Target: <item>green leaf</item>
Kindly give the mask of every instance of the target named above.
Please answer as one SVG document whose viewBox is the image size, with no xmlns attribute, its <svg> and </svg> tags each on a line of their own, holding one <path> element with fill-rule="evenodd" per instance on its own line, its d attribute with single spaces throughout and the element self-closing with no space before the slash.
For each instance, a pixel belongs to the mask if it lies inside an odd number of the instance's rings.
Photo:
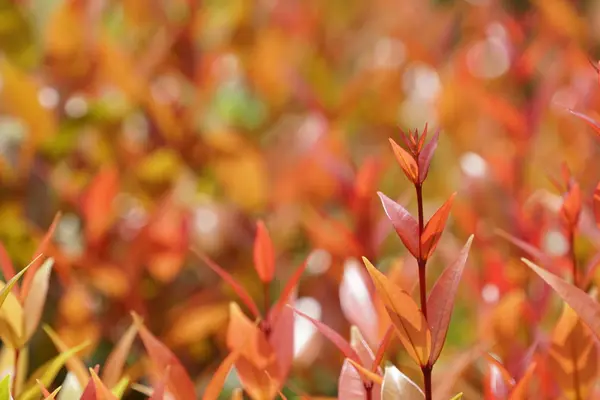
<svg viewBox="0 0 600 400">
<path fill-rule="evenodd" d="M 25 267 L 11 279 L 10 279 L 2 289 L 0 289 L 0 308 L 2 306 L 12 289 L 18 281 L 25 273 L 42 255 L 40 254 L 28 265 Z"/>
<path fill-rule="evenodd" d="M 6 375 L 0 382 L 0 400 L 12 400 L 12 397 L 10 391 L 10 385 L 11 377 L 10 375 Z"/>
</svg>

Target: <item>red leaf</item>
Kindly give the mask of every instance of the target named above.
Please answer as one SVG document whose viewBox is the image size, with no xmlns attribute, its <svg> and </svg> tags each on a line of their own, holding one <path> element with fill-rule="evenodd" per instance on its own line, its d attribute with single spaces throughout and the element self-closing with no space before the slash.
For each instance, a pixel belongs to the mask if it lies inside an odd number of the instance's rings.
<svg viewBox="0 0 600 400">
<path fill-rule="evenodd" d="M 203 400 L 217 400 L 219 397 L 226 379 L 230 372 L 234 364 L 241 354 L 237 350 L 229 354 L 218 367 L 206 388 L 203 396 Z"/>
<path fill-rule="evenodd" d="M 90 243 L 95 243 L 103 237 L 111 225 L 113 220 L 113 200 L 117 196 L 119 189 L 119 170 L 113 166 L 105 167 L 95 176 L 86 190 L 82 199 L 81 209 L 85 223 L 85 237 Z"/>
<path fill-rule="evenodd" d="M 550 257 L 537 248 L 526 242 L 514 236 L 509 233 L 499 229 L 496 229 L 495 232 L 497 235 L 503 238 L 511 243 L 532 257 L 544 263 L 550 262 Z"/>
<path fill-rule="evenodd" d="M 21 300 L 24 301 L 32 285 L 34 276 L 41 265 L 44 257 L 39 257 L 38 256 L 46 252 L 46 249 L 52 238 L 59 221 L 60 221 L 61 214 L 59 211 L 55 216 L 51 224 L 44 237 L 43 237 L 34 254 L 34 258 L 35 257 L 38 257 L 27 271 L 24 276 L 21 288 Z"/>
<path fill-rule="evenodd" d="M 556 291 L 559 295 L 577 314 L 582 320 L 594 333 L 600 339 L 600 305 L 596 302 L 585 292 L 555 275 L 543 269 L 537 265 L 526 259 L 520 259 L 535 272 L 550 286 Z"/>
<path fill-rule="evenodd" d="M 429 142 L 425 146 L 420 153 L 418 158 L 419 174 L 419 182 L 422 183 L 426 180 L 433 155 L 437 147 L 439 136 L 440 130 L 438 129 L 433 136 Z M 425 129 L 424 136 L 426 132 Z"/>
<path fill-rule="evenodd" d="M 529 366 L 519 381 L 515 386 L 512 391 L 509 398 L 511 400 L 527 400 L 529 397 L 529 385 L 534 375 L 535 370 L 538 362 L 533 361 Z"/>
<path fill-rule="evenodd" d="M 566 224 L 572 229 L 576 227 L 578 222 L 582 204 L 581 193 L 580 186 L 576 183 L 574 183 L 565 197 L 563 204 L 560 211 L 561 217 Z"/>
<path fill-rule="evenodd" d="M 285 382 L 293 361 L 294 353 L 294 314 L 291 307 L 285 307 L 281 312 L 279 316 L 271 327 L 271 333 L 268 339 L 275 353 L 279 370 L 279 375 L 275 378 L 280 382 Z"/>
<path fill-rule="evenodd" d="M 488 363 L 489 369 L 489 384 L 490 390 L 493 396 L 498 399 L 506 399 L 508 395 L 515 383 L 512 377 L 505 368 L 498 360 L 488 353 L 484 355 Z"/>
<path fill-rule="evenodd" d="M 361 362 L 359 357 L 355 350 L 351 346 L 347 341 L 331 328 L 321 322 L 316 320 L 296 309 L 294 310 L 297 314 L 309 320 L 317 329 L 322 334 L 329 340 L 343 353 L 345 357 L 353 360 L 359 363 Z"/>
<path fill-rule="evenodd" d="M 456 293 L 470 249 L 473 238 L 473 235 L 471 235 L 454 263 L 447 267 L 440 276 L 434 285 L 427 300 L 428 312 L 428 321 L 432 334 L 432 349 L 429 360 L 431 366 L 437 361 L 443 347 L 447 334 L 455 299 Z"/>
<path fill-rule="evenodd" d="M 195 386 L 185 369 L 175 355 L 146 328 L 138 316 L 134 314 L 134 321 L 138 328 L 140 337 L 149 356 L 157 368 L 161 370 L 163 374 L 169 367 L 171 372 L 167 386 L 176 400 L 192 400 L 196 399 Z"/>
<path fill-rule="evenodd" d="M 400 166 L 409 180 L 415 184 L 419 182 L 419 172 L 417 163 L 411 154 L 403 148 L 397 144 L 394 140 L 390 138 L 389 140 L 393 151 L 396 158 Z"/>
<path fill-rule="evenodd" d="M 385 212 L 395 229 L 397 234 L 410 253 L 416 258 L 418 258 L 418 229 L 419 231 L 418 223 L 406 209 L 382 193 L 378 192 L 380 198 Z"/>
<path fill-rule="evenodd" d="M 575 116 L 581 119 L 587 123 L 596 133 L 600 135 L 600 123 L 594 119 L 582 113 L 577 112 L 571 109 L 567 110 Z"/>
<path fill-rule="evenodd" d="M 79 400 L 96 400 L 97 398 L 94 380 L 90 378 L 86 386 L 83 391 L 82 395 Z M 99 365 L 96 365 L 94 368 L 95 373 L 97 374 L 99 370 Z"/>
<path fill-rule="evenodd" d="M 94 369 L 89 369 L 95 387 L 96 399 L 101 400 L 119 400 L 106 386 L 101 380 L 98 376 Z"/>
<path fill-rule="evenodd" d="M 132 345 L 137 335 L 137 326 L 133 323 L 122 336 L 107 358 L 103 368 L 102 379 L 105 384 L 109 387 L 114 387 L 118 382 L 121 377 L 128 356 Z"/>
<path fill-rule="evenodd" d="M 456 193 L 453 193 L 450 197 L 436 212 L 431 218 L 426 225 L 421 236 L 421 258 L 427 259 L 432 255 L 444 230 Z"/>
<path fill-rule="evenodd" d="M 382 360 L 386 350 L 393 337 L 394 330 L 394 326 L 390 325 L 387 329 L 379 345 L 378 346 L 376 354 L 372 364 L 371 370 L 376 372 Z"/>
<path fill-rule="evenodd" d="M 275 261 L 273 245 L 270 237 L 265 225 L 261 220 L 257 224 L 256 238 L 254 244 L 254 266 L 262 282 L 267 283 L 271 282 L 273 278 L 275 270 Z"/>
<path fill-rule="evenodd" d="M 254 317 L 259 317 L 260 313 L 257 306 L 248 293 L 231 275 L 208 257 L 198 250 L 192 249 L 193 252 L 206 264 L 214 271 L 225 281 L 228 283 L 248 308 Z"/>
</svg>

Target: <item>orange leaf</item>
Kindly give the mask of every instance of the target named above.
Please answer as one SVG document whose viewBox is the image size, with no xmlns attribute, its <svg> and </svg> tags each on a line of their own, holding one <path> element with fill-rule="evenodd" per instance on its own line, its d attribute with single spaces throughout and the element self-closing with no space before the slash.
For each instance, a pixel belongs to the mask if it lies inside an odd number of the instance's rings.
<svg viewBox="0 0 600 400">
<path fill-rule="evenodd" d="M 430 365 L 435 364 L 442 350 L 447 334 L 455 299 L 457 289 L 462 276 L 463 270 L 468 257 L 471 245 L 473 239 L 473 235 L 471 235 L 459 255 L 456 261 L 445 269 L 434 285 L 427 300 L 428 312 L 428 322 L 431 330 L 432 338 L 432 351 L 429 359 Z"/>
<path fill-rule="evenodd" d="M 240 357 L 235 363 L 236 370 L 244 389 L 253 400 L 257 400 L 270 399 L 274 398 L 278 390 L 279 383 L 270 378 L 270 372 L 276 372 L 272 369 L 277 367 L 274 363 L 267 369 L 259 369 L 249 360 L 244 357 Z"/>
<path fill-rule="evenodd" d="M 397 144 L 394 140 L 390 138 L 389 140 L 393 151 L 397 161 L 405 174 L 410 181 L 416 184 L 419 183 L 419 169 L 417 163 L 411 154 L 403 148 Z"/>
<path fill-rule="evenodd" d="M 122 375 L 124 367 L 132 345 L 137 335 L 137 326 L 133 323 L 122 336 L 107 358 L 103 368 L 102 378 L 103 382 L 110 388 L 114 387 L 119 381 Z"/>
<path fill-rule="evenodd" d="M 164 400 L 165 396 L 166 386 L 169 380 L 170 371 L 170 367 L 168 367 L 165 371 L 163 376 L 160 380 L 154 387 L 152 393 L 152 394 L 149 399 L 150 400 Z"/>
<path fill-rule="evenodd" d="M 230 303 L 230 309 L 229 322 L 227 330 L 227 345 L 231 351 L 240 351 L 242 355 L 260 369 L 264 369 L 275 360 L 275 354 L 264 333 L 252 322 L 246 317 L 236 303 Z"/>
<path fill-rule="evenodd" d="M 270 237 L 265 225 L 261 220 L 257 224 L 257 229 L 256 238 L 254 244 L 254 266 L 262 282 L 266 283 L 270 283 L 273 278 L 275 270 L 275 259 L 273 245 Z"/>
<path fill-rule="evenodd" d="M 427 223 L 421 236 L 421 257 L 424 259 L 428 259 L 433 253 L 444 230 L 456 193 L 453 193 L 450 197 L 436 212 Z"/>
<path fill-rule="evenodd" d="M 595 342 L 589 328 L 582 323 L 571 307 L 565 305 L 562 316 L 554 328 L 550 347 L 548 353 L 548 367 L 552 376 L 569 399 L 581 399 L 589 398 L 589 392 L 595 382 L 598 370 L 598 355 Z"/>
<path fill-rule="evenodd" d="M 8 253 L 2 243 L 0 243 L 0 266 L 2 273 L 4 277 L 4 281 L 7 282 L 15 276 L 15 271 L 14 266 L 12 262 Z M 13 294 L 18 297 L 19 295 L 19 290 L 18 285 L 14 285 L 12 289 Z"/>
<path fill-rule="evenodd" d="M 193 252 L 206 264 L 224 280 L 228 283 L 248 308 L 254 317 L 259 317 L 260 313 L 257 306 L 248 293 L 231 275 L 216 263 L 207 256 L 198 250 L 192 249 Z"/>
<path fill-rule="evenodd" d="M 543 269 L 525 258 L 520 259 L 542 278 L 547 284 L 553 288 L 556 292 L 578 315 L 586 324 L 599 339 L 600 337 L 600 305 L 596 302 L 585 292 L 555 275 Z"/>
<path fill-rule="evenodd" d="M 240 355 L 240 351 L 234 351 L 230 353 L 218 367 L 206 388 L 203 396 L 203 400 L 217 400 L 221 392 L 225 381 L 230 372 L 231 369 L 236 361 Z"/>
<path fill-rule="evenodd" d="M 274 324 L 279 314 L 282 310 L 284 306 L 288 303 L 290 296 L 291 296 L 307 266 L 308 259 L 306 259 L 296 270 L 287 282 L 285 286 L 281 292 L 277 301 L 275 305 L 271 309 L 269 313 L 268 319 L 271 324 Z"/>
<path fill-rule="evenodd" d="M 527 400 L 529 397 L 529 385 L 534 375 L 535 370 L 538 362 L 532 362 L 529 366 L 519 381 L 515 386 L 512 391 L 509 398 L 511 400 Z"/>
<path fill-rule="evenodd" d="M 90 368 L 89 371 L 92 377 L 94 383 L 96 395 L 96 400 L 118 400 L 118 398 L 113 394 L 111 392 L 101 380 L 98 376 L 94 369 Z"/>
<path fill-rule="evenodd" d="M 431 350 L 431 334 L 427 322 L 419 308 L 410 295 L 388 280 L 388 278 L 379 271 L 371 264 L 369 260 L 363 257 L 363 261 L 374 283 L 376 289 L 385 306 L 387 312 L 396 330 L 397 335 L 410 356 L 416 362 L 422 366 L 428 363 Z"/>
<path fill-rule="evenodd" d="M 384 382 L 381 376 L 375 373 L 364 367 L 355 361 L 348 359 L 349 362 L 355 367 L 357 371 L 363 378 L 366 382 L 372 382 L 378 385 L 380 385 Z"/>
<path fill-rule="evenodd" d="M 135 324 L 139 330 L 139 334 L 146 350 L 154 363 L 163 373 L 170 367 L 171 371 L 169 378 L 168 386 L 169 390 L 173 395 L 176 400 L 192 400 L 196 399 L 195 390 L 195 385 L 180 362 L 174 354 L 149 331 L 143 324 L 140 318 L 135 314 L 133 314 Z"/>
<path fill-rule="evenodd" d="M 409 251 L 415 258 L 419 258 L 418 237 L 418 223 L 406 209 L 379 191 L 378 193 L 385 212 L 395 229 L 398 236 Z"/>
<path fill-rule="evenodd" d="M 515 383 L 514 379 L 506 369 L 503 364 L 490 354 L 486 353 L 484 357 L 488 363 L 489 369 L 490 388 L 495 398 L 501 399 L 505 399 Z"/>
</svg>

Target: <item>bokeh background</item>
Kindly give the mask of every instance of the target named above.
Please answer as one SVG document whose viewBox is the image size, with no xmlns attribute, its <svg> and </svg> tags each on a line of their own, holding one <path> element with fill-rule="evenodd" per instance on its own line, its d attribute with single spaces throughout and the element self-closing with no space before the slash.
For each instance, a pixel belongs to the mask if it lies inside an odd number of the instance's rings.
<svg viewBox="0 0 600 400">
<path fill-rule="evenodd" d="M 512 348 L 527 334 L 514 310 L 524 306 L 523 282 L 529 278 L 518 260 L 521 253 L 495 233 L 499 229 L 524 238 L 560 261 L 568 247 L 553 215 L 560 200 L 550 181 L 566 162 L 589 199 L 600 176 L 597 138 L 590 127 L 566 111 L 570 108 L 596 117 L 600 106 L 596 59 L 600 57 L 600 1 L 539 0 L 0 0 L 0 239 L 16 266 L 24 267 L 57 212 L 62 214 L 50 252 L 57 262 L 45 318 L 70 345 L 89 337 L 94 344 L 85 356 L 91 365 L 102 360 L 130 322 L 129 310 L 140 312 L 151 329 L 176 352 L 202 389 L 227 352 L 223 341 L 229 305 L 236 295 L 189 251 L 190 245 L 202 249 L 240 280 L 259 302 L 263 292 L 251 263 L 256 220 L 265 220 L 277 252 L 277 282 L 284 282 L 299 263 L 310 255 L 309 269 L 299 285 L 297 307 L 348 337 L 349 323 L 340 301 L 340 286 L 359 292 L 351 276 L 362 254 L 410 283 L 416 271 L 399 240 L 394 236 L 377 200 L 377 189 L 415 209 L 413 191 L 393 159 L 387 137 L 398 138 L 400 129 L 443 129 L 425 190 L 425 211 L 429 216 L 454 191 L 458 192 L 449 226 L 429 270 L 432 278 L 451 260 L 471 232 L 477 237 L 457 304 L 444 357 L 452 357 L 486 338 Z M 296 321 L 296 362 L 286 391 L 335 396 L 342 356 L 305 321 Z M 32 363 L 38 366 L 55 352 L 42 332 L 33 341 Z M 582 258 L 596 252 L 598 233 L 592 225 L 583 223 L 584 239 L 578 249 Z M 418 373 L 399 347 L 393 361 L 408 374 Z M 139 345 L 131 354 L 132 375 L 147 362 Z M 466 394 L 480 389 L 466 377 L 461 385 Z M 282 283 L 272 287 L 274 298 Z M 235 375 L 226 387 L 235 387 Z"/>
</svg>

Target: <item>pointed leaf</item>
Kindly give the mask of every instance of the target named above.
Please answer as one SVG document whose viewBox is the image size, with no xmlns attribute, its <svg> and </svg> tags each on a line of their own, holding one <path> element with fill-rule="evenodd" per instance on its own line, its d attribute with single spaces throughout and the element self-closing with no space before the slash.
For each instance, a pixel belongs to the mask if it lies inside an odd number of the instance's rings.
<svg viewBox="0 0 600 400">
<path fill-rule="evenodd" d="M 121 399 L 129 387 L 130 385 L 130 378 L 127 376 L 123 376 L 117 383 L 110 391 L 115 396 L 119 399 Z"/>
<path fill-rule="evenodd" d="M 484 355 L 489 367 L 489 386 L 494 398 L 500 399 L 504 399 L 508 397 L 508 394 L 513 387 L 515 382 L 511 375 L 502 364 L 495 357 L 488 353 Z"/>
<path fill-rule="evenodd" d="M 507 232 L 500 229 L 496 229 L 495 232 L 497 235 L 508 241 L 526 253 L 530 256 L 541 261 L 545 263 L 550 261 L 550 257 L 537 248 L 526 242 L 514 236 Z"/>
<path fill-rule="evenodd" d="M 63 367 L 68 359 L 89 345 L 87 341 L 83 343 L 57 355 L 57 356 L 46 363 L 36 370 L 29 379 L 29 381 L 24 392 L 19 396 L 19 400 L 32 400 L 38 398 L 40 390 L 36 382 L 37 380 L 41 381 L 44 386 L 49 386 Z"/>
<path fill-rule="evenodd" d="M 390 138 L 389 140 L 393 151 L 397 161 L 405 174 L 409 180 L 415 184 L 419 182 L 419 172 L 417 163 L 411 154 L 398 145 L 394 140 Z"/>
<path fill-rule="evenodd" d="M 236 303 L 230 303 L 230 318 L 227 330 L 227 342 L 228 348 L 232 351 L 240 350 L 241 354 L 254 364 L 258 369 L 264 369 L 275 360 L 275 354 L 265 335 L 257 326 L 257 325 L 248 319 Z"/>
<path fill-rule="evenodd" d="M 228 355 L 218 367 L 206 388 L 203 396 L 203 400 L 218 400 L 219 397 L 226 379 L 230 372 L 234 364 L 240 356 L 240 351 L 233 351 Z"/>
<path fill-rule="evenodd" d="M 410 356 L 416 362 L 422 366 L 428 363 L 431 350 L 431 334 L 427 322 L 419 308 L 410 295 L 388 280 L 388 278 L 379 271 L 371 264 L 369 260 L 363 257 L 363 261 L 375 285 L 377 291 L 385 306 L 387 312 L 396 330 L 397 335 Z"/>
<path fill-rule="evenodd" d="M 272 282 L 275 270 L 275 258 L 273 244 L 265 225 L 261 220 L 257 224 L 257 229 L 256 238 L 254 244 L 254 266 L 262 282 L 267 283 Z"/>
<path fill-rule="evenodd" d="M 152 395 L 150 396 L 149 400 L 164 400 L 166 393 L 166 386 L 169 379 L 170 369 L 171 368 L 167 368 L 164 375 L 160 380 L 154 387 L 152 391 Z"/>
<path fill-rule="evenodd" d="M 0 268 L 2 272 L 4 281 L 7 281 L 11 279 L 15 276 L 15 271 L 14 266 L 12 262 L 8 253 L 2 243 L 0 243 Z M 18 297 L 19 295 L 19 290 L 18 285 L 12 287 L 13 294 Z"/>
<path fill-rule="evenodd" d="M 421 236 L 421 258 L 427 259 L 432 255 L 444 230 L 456 193 L 453 193 L 450 197 L 436 212 L 427 223 Z"/>
<path fill-rule="evenodd" d="M 437 147 L 439 136 L 440 130 L 438 129 L 428 143 L 424 147 L 421 151 L 418 158 L 419 176 L 419 183 L 422 183 L 426 180 L 431 162 L 434 153 Z M 425 137 L 425 131 L 422 137 Z"/>
<path fill-rule="evenodd" d="M 79 383 L 80 387 L 84 387 L 88 383 L 89 377 L 85 363 L 76 355 L 75 355 L 66 362 L 67 369 L 72 372 L 75 377 Z M 50 326 L 44 324 L 43 329 L 59 352 L 65 352 L 69 350 L 69 347 L 64 342 Z M 65 382 L 64 387 L 68 386 Z"/>
<path fill-rule="evenodd" d="M 96 174 L 87 188 L 82 198 L 81 207 L 83 218 L 85 222 L 85 237 L 88 242 L 92 243 L 96 243 L 102 238 L 113 223 L 113 202 L 119 191 L 119 170 L 114 166 L 105 166 Z"/>
<path fill-rule="evenodd" d="M 45 395 L 44 400 L 51 400 L 55 399 L 63 387 L 59 386 L 53 392 L 48 394 L 49 395 Z"/>
<path fill-rule="evenodd" d="M 434 365 L 438 358 L 444 345 L 450 322 L 456 294 L 469 253 L 472 241 L 474 236 L 471 235 L 454 263 L 447 267 L 440 276 L 434 285 L 427 300 L 428 312 L 428 320 L 432 336 L 432 349 L 429 360 L 431 365 Z"/>
<path fill-rule="evenodd" d="M 35 332 L 41 319 L 48 291 L 50 276 L 54 260 L 50 258 L 48 258 L 35 274 L 32 283 L 33 290 L 30 291 L 25 299 L 24 305 L 25 333 L 24 342 L 27 342 Z"/>
<path fill-rule="evenodd" d="M 41 255 L 46 252 L 61 218 L 61 214 L 59 211 L 55 216 L 50 226 L 38 246 L 34 254 L 34 260 L 30 263 L 31 267 L 27 271 L 24 277 L 21 288 L 20 298 L 23 302 L 27 296 L 33 282 L 33 279 L 38 269 L 41 265 L 42 261 Z"/>
<path fill-rule="evenodd" d="M 18 281 L 29 269 L 36 262 L 43 256 L 39 254 L 32 262 L 25 267 L 18 273 L 11 278 L 0 290 L 0 308 L 4 303 L 4 302 L 8 296 L 12 289 Z"/>
<path fill-rule="evenodd" d="M 347 357 L 343 363 L 338 382 L 338 398 L 345 400 L 363 400 L 368 398 L 363 379 L 355 367 Z M 379 392 L 372 390 L 372 399 L 380 399 L 380 393 Z"/>
<path fill-rule="evenodd" d="M 157 368 L 164 374 L 166 369 L 170 367 L 171 371 L 168 384 L 169 391 L 173 394 L 175 400 L 196 400 L 195 386 L 184 367 L 174 354 L 148 330 L 137 315 L 133 314 L 135 323 L 137 326 L 140 337 L 149 356 Z"/>
<path fill-rule="evenodd" d="M 593 210 L 595 218 L 596 225 L 600 228 L 600 182 L 596 187 L 594 191 L 593 198 Z"/>
<path fill-rule="evenodd" d="M 398 399 L 415 400 L 423 400 L 425 397 L 421 389 L 411 380 L 394 366 L 390 367 L 386 367 L 381 390 L 381 400 L 394 400 Z"/>
<path fill-rule="evenodd" d="M 419 227 L 417 222 L 409 212 L 402 206 L 380 192 L 378 193 L 385 212 L 395 229 L 398 236 L 409 251 L 415 258 L 419 258 L 419 252 L 418 237 Z"/>
<path fill-rule="evenodd" d="M 271 326 L 271 333 L 267 339 L 272 347 L 276 357 L 279 368 L 279 373 L 275 378 L 281 382 L 285 381 L 291 368 L 294 356 L 294 344 L 295 340 L 294 333 L 294 328 L 295 316 L 291 307 L 285 307 L 280 314 L 276 321 Z M 293 299 L 289 304 L 293 306 Z"/>
<path fill-rule="evenodd" d="M 463 393 L 461 393 L 463 392 L 459 393 L 454 396 L 449 400 L 461 400 L 463 397 Z"/>
<path fill-rule="evenodd" d="M 107 358 L 103 369 L 102 380 L 106 385 L 107 387 L 111 388 L 118 383 L 122 375 L 124 367 L 132 345 L 137 335 L 137 326 L 133 323 L 121 337 L 112 351 Z"/>
<path fill-rule="evenodd" d="M 394 331 L 394 327 L 391 323 L 386 330 L 384 335 L 377 348 L 377 352 L 373 361 L 371 369 L 372 371 L 376 371 L 379 367 L 380 364 L 383 359 L 385 352 L 391 341 Z"/>
<path fill-rule="evenodd" d="M 255 317 L 259 317 L 260 313 L 257 306 L 248 293 L 231 275 L 208 257 L 201 252 L 197 250 L 193 249 L 193 252 L 206 264 L 224 280 L 228 283 L 240 298 L 253 315 Z"/>
<path fill-rule="evenodd" d="M 557 276 L 543 269 L 525 258 L 520 259 L 542 278 L 548 285 L 552 287 L 557 294 L 571 307 L 599 339 L 600 337 L 600 305 L 593 300 L 588 294 Z"/>
<path fill-rule="evenodd" d="M 344 270 L 341 282 L 339 286 L 339 299 L 341 308 L 348 321 L 354 325 L 366 336 L 369 343 L 377 343 L 378 337 L 378 315 L 370 294 L 368 276 L 357 259 L 349 259 L 344 264 Z"/>
<path fill-rule="evenodd" d="M 118 400 L 116 396 L 111 393 L 110 391 L 101 380 L 98 376 L 94 369 L 90 368 L 89 371 L 91 376 L 94 383 L 95 390 L 96 394 L 96 400 Z"/>
<path fill-rule="evenodd" d="M 360 363 L 360 358 L 356 352 L 344 338 L 332 329 L 326 325 L 321 322 L 316 320 L 296 309 L 294 309 L 294 312 L 310 321 L 317 329 L 322 334 L 329 340 L 343 353 L 346 358 L 353 360 Z"/>
<path fill-rule="evenodd" d="M 371 349 L 366 342 L 359 329 L 355 326 L 351 326 L 350 333 L 350 345 L 356 352 L 359 357 L 361 365 L 370 367 L 373 363 L 374 359 L 374 355 Z"/>
</svg>

